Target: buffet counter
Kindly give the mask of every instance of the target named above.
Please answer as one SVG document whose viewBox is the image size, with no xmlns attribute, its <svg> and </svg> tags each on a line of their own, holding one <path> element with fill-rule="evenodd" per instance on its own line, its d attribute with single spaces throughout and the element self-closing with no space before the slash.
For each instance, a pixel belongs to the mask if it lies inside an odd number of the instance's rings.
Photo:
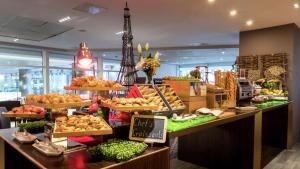
<svg viewBox="0 0 300 169">
<path fill-rule="evenodd" d="M 15 140 L 12 136 L 13 133 L 19 129 L 15 128 L 10 129 L 6 129 L 0 130 L 0 169 L 9 168 L 28 168 L 32 169 L 37 168 L 55 168 L 90 169 L 100 168 L 111 169 L 117 169 L 121 168 L 123 169 L 142 168 L 157 169 L 155 168 L 165 169 L 169 169 L 169 147 L 148 147 L 146 151 L 141 155 L 136 157 L 131 160 L 124 162 L 118 163 L 110 161 L 99 160 L 95 160 L 90 157 L 86 150 L 83 150 L 59 156 L 60 157 L 48 157 L 42 154 L 33 148 L 31 144 L 21 144 Z"/>
<path fill-rule="evenodd" d="M 126 162 L 118 163 L 107 161 L 95 160 L 90 157 L 86 150 L 74 152 L 57 157 L 47 157 L 41 154 L 29 144 L 21 144 L 14 140 L 12 135 L 18 128 L 0 130 L 0 169 L 7 168 L 91 168 L 97 168 L 128 169 L 133 168 L 166 169 L 170 168 L 169 146 L 173 150 L 173 143 L 178 137 L 178 151 L 177 153 L 178 159 L 209 168 L 254 169 L 258 169 L 262 168 L 276 155 L 282 150 L 291 147 L 292 143 L 292 139 L 291 135 L 292 131 L 292 105 L 289 101 L 288 103 L 251 111 L 238 111 L 234 109 L 226 110 L 229 112 L 235 112 L 237 115 L 217 119 L 206 122 L 184 129 L 167 133 L 167 138 L 166 147 L 150 147 L 141 155 Z"/>
<path fill-rule="evenodd" d="M 262 168 L 273 158 L 266 147 L 276 147 L 277 153 L 286 148 L 290 148 L 292 144 L 291 139 L 291 129 L 292 125 L 288 121 L 292 120 L 291 102 L 283 104 L 269 107 L 252 111 L 245 111 L 227 110 L 232 112 L 236 112 L 237 115 L 221 119 L 217 119 L 175 132 L 168 132 L 168 145 L 172 146 L 175 139 L 178 137 L 178 150 L 177 155 L 178 159 L 209 168 L 256 169 Z"/>
</svg>

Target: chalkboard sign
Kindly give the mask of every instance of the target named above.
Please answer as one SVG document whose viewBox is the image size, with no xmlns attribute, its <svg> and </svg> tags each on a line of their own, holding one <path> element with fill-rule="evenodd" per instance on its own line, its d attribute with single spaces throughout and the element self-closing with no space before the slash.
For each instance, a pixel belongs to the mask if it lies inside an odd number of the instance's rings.
<svg viewBox="0 0 300 169">
<path fill-rule="evenodd" d="M 166 141 L 166 137 L 167 119 L 165 116 L 142 115 L 133 115 L 132 118 L 130 128 L 129 139 L 133 140 L 142 141 L 148 143 L 155 143 L 153 142 L 159 143 L 163 143 Z"/>
<path fill-rule="evenodd" d="M 153 80 L 154 84 L 163 84 L 163 79 L 161 78 L 154 78 Z"/>
</svg>

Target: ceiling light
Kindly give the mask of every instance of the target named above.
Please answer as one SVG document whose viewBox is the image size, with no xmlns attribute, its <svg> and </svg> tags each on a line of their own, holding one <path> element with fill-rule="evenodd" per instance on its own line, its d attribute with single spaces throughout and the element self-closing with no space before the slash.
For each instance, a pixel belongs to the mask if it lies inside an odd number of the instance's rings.
<svg viewBox="0 0 300 169">
<path fill-rule="evenodd" d="M 191 43 L 188 45 L 193 46 L 200 46 L 202 44 L 198 43 Z"/>
<path fill-rule="evenodd" d="M 224 55 L 225 53 L 225 51 L 220 52 Z"/>
<path fill-rule="evenodd" d="M 231 16 L 235 16 L 237 13 L 237 11 L 235 10 L 231 10 L 230 13 Z"/>
<path fill-rule="evenodd" d="M 299 3 L 294 3 L 294 5 L 293 5 L 295 9 L 298 9 L 299 7 Z"/>
<path fill-rule="evenodd" d="M 125 31 L 121 31 L 114 34 L 118 35 L 125 33 L 123 32 Z"/>
<path fill-rule="evenodd" d="M 252 20 L 248 20 L 246 23 L 247 26 L 251 26 L 253 23 L 253 21 Z"/>
<path fill-rule="evenodd" d="M 209 3 L 212 3 L 216 0 L 208 0 Z"/>
<path fill-rule="evenodd" d="M 67 17 L 64 17 L 58 20 L 60 23 L 71 20 L 70 16 L 65 16 Z"/>
<path fill-rule="evenodd" d="M 16 38 L 12 41 L 16 42 L 19 41 L 19 40 L 20 39 Z"/>
</svg>

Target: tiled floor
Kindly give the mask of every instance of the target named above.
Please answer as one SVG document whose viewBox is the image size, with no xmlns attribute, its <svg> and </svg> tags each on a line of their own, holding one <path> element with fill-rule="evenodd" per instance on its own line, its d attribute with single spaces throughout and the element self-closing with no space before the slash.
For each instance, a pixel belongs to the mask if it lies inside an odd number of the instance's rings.
<svg viewBox="0 0 300 169">
<path fill-rule="evenodd" d="M 172 159 L 171 162 L 171 169 L 205 169 L 207 168 L 200 167 L 196 165 L 189 163 L 176 159 Z"/>
<path fill-rule="evenodd" d="M 283 151 L 267 165 L 264 169 L 300 169 L 300 143 L 298 143 L 290 150 L 285 150 Z"/>
<path fill-rule="evenodd" d="M 283 151 L 268 164 L 264 169 L 300 169 L 300 143 L 298 143 L 290 150 L 285 150 Z M 172 159 L 171 162 L 171 169 L 206 169 L 199 166 L 184 162 L 177 159 Z"/>
</svg>

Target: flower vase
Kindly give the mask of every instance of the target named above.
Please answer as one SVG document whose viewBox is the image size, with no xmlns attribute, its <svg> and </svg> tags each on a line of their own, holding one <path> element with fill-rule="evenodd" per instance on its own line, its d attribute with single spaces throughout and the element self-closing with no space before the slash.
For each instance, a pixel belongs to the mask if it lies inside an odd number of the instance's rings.
<svg viewBox="0 0 300 169">
<path fill-rule="evenodd" d="M 146 73 L 147 77 L 147 84 L 152 84 L 153 75 L 150 73 Z"/>
</svg>

